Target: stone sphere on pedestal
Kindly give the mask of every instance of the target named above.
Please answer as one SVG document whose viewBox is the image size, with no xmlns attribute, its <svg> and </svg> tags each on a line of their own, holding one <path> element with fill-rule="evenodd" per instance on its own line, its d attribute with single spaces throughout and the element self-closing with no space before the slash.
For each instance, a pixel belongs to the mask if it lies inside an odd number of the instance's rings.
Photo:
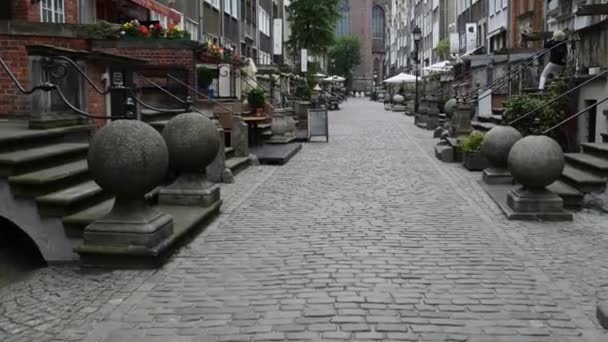
<svg viewBox="0 0 608 342">
<path fill-rule="evenodd" d="M 123 120 L 118 120 L 102 128 L 94 137 L 91 142 L 88 154 L 89 169 L 95 182 L 102 188 L 118 197 L 138 199 L 162 183 L 167 172 L 169 159 L 167 146 L 161 135 L 149 125 L 139 121 Z"/>
<path fill-rule="evenodd" d="M 405 100 L 404 96 L 397 94 L 398 95 L 394 95 L 392 101 L 393 99 L 393 103 L 400 104 L 402 104 Z"/>
<path fill-rule="evenodd" d="M 513 145 L 522 138 L 521 133 L 511 126 L 507 126 L 497 125 L 487 132 L 482 143 L 481 149 L 483 154 L 486 156 L 492 167 L 500 169 L 506 169 L 508 166 L 509 153 Z"/>
<path fill-rule="evenodd" d="M 450 98 L 444 105 L 444 113 L 449 116 L 450 116 L 454 113 L 458 106 L 458 101 L 454 98 Z"/>
<path fill-rule="evenodd" d="M 508 162 L 509 169 L 514 179 L 519 183 L 528 188 L 537 189 L 544 188 L 560 178 L 565 164 L 565 160 L 563 151 L 560 145 L 554 140 L 546 136 L 528 136 L 514 143 L 509 153 Z"/>
<path fill-rule="evenodd" d="M 170 120 L 162 131 L 162 136 L 166 142 L 169 153 L 169 164 L 171 169 L 180 172 L 194 172 L 203 171 L 215 158 L 219 150 L 219 146 L 220 142 L 216 126 L 209 118 L 197 113 L 185 113 L 177 116 Z"/>
</svg>

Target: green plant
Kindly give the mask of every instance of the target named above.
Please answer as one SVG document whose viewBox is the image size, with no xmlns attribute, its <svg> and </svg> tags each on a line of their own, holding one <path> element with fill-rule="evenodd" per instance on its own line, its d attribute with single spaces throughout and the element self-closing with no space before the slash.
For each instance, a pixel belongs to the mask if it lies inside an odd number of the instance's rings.
<svg viewBox="0 0 608 342">
<path fill-rule="evenodd" d="M 475 131 L 474 131 L 464 138 L 461 144 L 461 150 L 464 152 L 476 152 L 480 151 L 483 140 L 485 135 L 483 132 Z"/>
<path fill-rule="evenodd" d="M 554 106 L 547 106 L 520 120 L 512 126 L 517 129 L 525 136 L 541 134 L 545 130 L 559 123 L 564 118 L 564 113 L 561 108 Z M 545 104 L 547 100 L 543 98 L 538 98 L 524 95 L 515 97 L 507 104 L 505 113 L 503 116 L 503 120 L 508 123 L 516 119 Z"/>
<path fill-rule="evenodd" d="M 359 39 L 354 36 L 345 36 L 337 38 L 335 43 L 328 52 L 329 62 L 329 73 L 333 75 L 341 75 L 345 77 L 347 87 L 352 87 L 352 72 L 355 67 L 361 63 L 360 44 Z"/>
<path fill-rule="evenodd" d="M 208 68 L 204 67 L 198 67 L 197 70 L 197 75 L 199 87 L 201 89 L 207 89 L 212 82 L 215 75 L 214 71 Z"/>
<path fill-rule="evenodd" d="M 334 42 L 336 22 L 340 17 L 338 10 L 338 6 L 339 0 L 292 0 L 288 8 L 288 18 L 290 30 L 290 34 L 288 44 L 295 56 L 302 49 L 307 49 L 310 56 L 319 56 L 325 54 Z"/>
<path fill-rule="evenodd" d="M 247 100 L 251 107 L 254 109 L 264 108 L 266 103 L 266 97 L 265 92 L 262 88 L 258 87 L 253 89 L 248 93 L 248 95 Z"/>
<path fill-rule="evenodd" d="M 449 58 L 450 54 L 450 43 L 449 39 L 445 38 L 441 40 L 440 40 L 437 45 L 434 49 L 434 51 L 441 60 L 446 60 Z"/>
</svg>

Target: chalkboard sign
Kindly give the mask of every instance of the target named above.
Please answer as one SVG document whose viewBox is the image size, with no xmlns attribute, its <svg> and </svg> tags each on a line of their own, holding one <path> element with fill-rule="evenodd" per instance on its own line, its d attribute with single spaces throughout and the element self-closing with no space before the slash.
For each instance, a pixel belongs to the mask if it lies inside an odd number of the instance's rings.
<svg viewBox="0 0 608 342">
<path fill-rule="evenodd" d="M 308 140 L 310 141 L 312 137 L 316 137 L 321 136 L 325 137 L 327 142 L 329 141 L 328 122 L 328 111 L 325 109 L 308 109 Z"/>
</svg>

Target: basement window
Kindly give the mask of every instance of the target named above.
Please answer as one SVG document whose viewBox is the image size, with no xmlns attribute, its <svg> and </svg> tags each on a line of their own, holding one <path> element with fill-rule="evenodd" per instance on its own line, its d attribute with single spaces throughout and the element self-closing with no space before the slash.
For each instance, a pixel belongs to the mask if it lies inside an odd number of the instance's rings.
<svg viewBox="0 0 608 342">
<path fill-rule="evenodd" d="M 65 23 L 65 0 L 40 0 L 41 16 L 41 21 L 48 23 Z"/>
</svg>

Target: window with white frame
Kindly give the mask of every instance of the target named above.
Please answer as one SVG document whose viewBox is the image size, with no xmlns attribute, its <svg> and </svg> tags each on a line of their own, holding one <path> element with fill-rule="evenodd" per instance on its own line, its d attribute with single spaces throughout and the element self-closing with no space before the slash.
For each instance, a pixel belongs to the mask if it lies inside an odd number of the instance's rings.
<svg viewBox="0 0 608 342">
<path fill-rule="evenodd" d="M 234 18 L 238 20 L 239 19 L 239 15 L 238 11 L 239 3 L 238 5 L 239 1 L 237 0 L 232 0 L 232 15 Z"/>
<path fill-rule="evenodd" d="M 224 12 L 229 15 L 231 14 L 232 6 L 231 7 L 231 2 L 235 0 L 225 0 L 224 3 Z"/>
<path fill-rule="evenodd" d="M 210 4 L 214 7 L 218 9 L 220 9 L 220 0 L 206 0 L 204 1 Z"/>
<path fill-rule="evenodd" d="M 198 24 L 194 21 L 187 19 L 185 22 L 185 30 L 190 33 L 191 39 L 191 40 L 198 41 L 199 39 L 199 33 Z"/>
<path fill-rule="evenodd" d="M 41 6 L 40 5 L 41 10 L 41 22 L 56 23 L 65 23 L 65 8 L 64 4 L 65 0 L 40 0 Z"/>
<path fill-rule="evenodd" d="M 258 7 L 258 24 L 260 31 L 261 32 L 268 36 L 270 36 L 270 17 L 266 11 L 261 7 Z"/>
<path fill-rule="evenodd" d="M 168 25 L 168 21 L 169 23 L 168 17 L 154 11 L 150 11 L 150 19 L 153 21 L 159 21 L 160 25 L 162 25 L 165 29 Z"/>
</svg>

